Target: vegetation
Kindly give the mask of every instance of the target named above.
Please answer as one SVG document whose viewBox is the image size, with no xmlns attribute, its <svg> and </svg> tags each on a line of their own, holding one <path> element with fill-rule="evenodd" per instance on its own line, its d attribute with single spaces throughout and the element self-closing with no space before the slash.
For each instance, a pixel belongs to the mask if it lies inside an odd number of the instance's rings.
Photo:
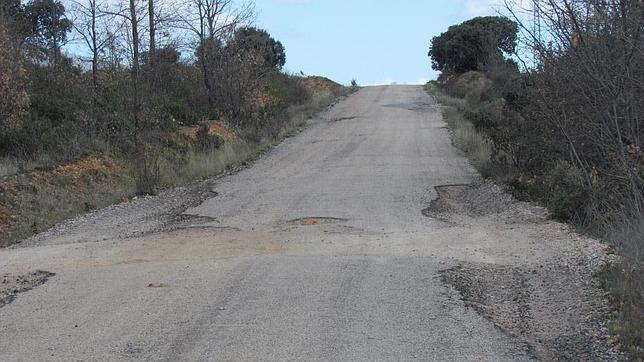
<svg viewBox="0 0 644 362">
<path fill-rule="evenodd" d="M 487 17 L 478 17 L 467 21 L 459 25 L 450 26 L 448 30 L 440 35 L 433 38 L 429 54 L 432 60 L 432 67 L 442 72 L 445 77 L 474 70 L 480 70 L 488 64 L 504 61 L 503 54 L 513 54 L 517 43 L 517 24 L 505 17 L 493 16 Z"/>
<path fill-rule="evenodd" d="M 443 71 L 438 83 L 430 85 L 448 93 L 441 99 L 448 104 L 446 119 L 455 126 L 455 142 L 462 148 L 479 154 L 474 163 L 486 174 L 508 183 L 519 197 L 538 201 L 547 206 L 555 218 L 573 223 L 581 228 L 610 242 L 621 259 L 606 272 L 606 285 L 613 296 L 617 317 L 614 329 L 619 335 L 622 346 L 637 358 L 641 358 L 644 340 L 644 259 L 642 254 L 644 239 L 642 225 L 644 205 L 644 131 L 641 126 L 644 113 L 644 26 L 644 7 L 640 1 L 631 0 L 583 1 L 544 1 L 535 1 L 534 23 L 528 24 L 516 15 L 514 19 L 478 18 L 454 27 L 433 40 L 430 53 L 434 68 Z M 479 156 L 484 146 L 472 146 L 474 138 L 491 147 L 489 158 Z M 529 53 L 516 54 L 514 44 L 518 36 Z M 516 61 L 499 58 L 504 53 L 513 55 L 524 67 L 520 72 Z M 520 14 L 521 10 L 517 5 L 507 7 L 511 15 Z M 462 135 L 470 124 L 475 132 Z"/>
<path fill-rule="evenodd" d="M 471 122 L 463 116 L 467 104 L 464 99 L 450 96 L 441 91 L 434 83 L 428 83 L 426 86 L 427 91 L 434 96 L 440 104 L 444 105 L 443 116 L 449 127 L 452 132 L 452 140 L 455 146 L 467 154 L 473 166 L 484 176 L 491 176 L 490 169 L 492 166 L 491 158 L 492 154 L 492 143 L 490 139 L 482 133 L 476 130 Z"/>
<path fill-rule="evenodd" d="M 305 118 L 331 102 L 346 89 L 328 80 L 321 80 L 327 87 L 322 89 L 308 79 L 281 72 L 286 59 L 284 46 L 264 30 L 247 26 L 254 19 L 253 4 L 222 0 L 192 0 L 187 2 L 75 0 L 8 0 L 0 2 L 0 134 L 0 245 L 5 245 L 74 215 L 139 194 L 153 194 L 164 188 L 211 176 L 243 163 L 301 126 Z"/>
</svg>

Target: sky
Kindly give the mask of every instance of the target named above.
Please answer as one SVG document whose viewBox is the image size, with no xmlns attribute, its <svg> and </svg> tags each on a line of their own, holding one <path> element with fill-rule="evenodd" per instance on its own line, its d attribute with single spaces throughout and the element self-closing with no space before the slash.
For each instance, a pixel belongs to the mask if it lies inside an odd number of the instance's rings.
<svg viewBox="0 0 644 362">
<path fill-rule="evenodd" d="M 287 62 L 285 68 L 291 72 L 325 76 L 346 85 L 354 78 L 362 85 L 391 84 L 420 84 L 436 78 L 438 74 L 432 70 L 430 60 L 427 54 L 432 37 L 444 32 L 450 25 L 457 24 L 476 16 L 493 15 L 498 13 L 500 0 L 399 0 L 395 1 L 375 0 L 255 0 L 258 15 L 255 25 L 269 31 L 273 37 L 281 41 L 286 49 Z"/>
</svg>

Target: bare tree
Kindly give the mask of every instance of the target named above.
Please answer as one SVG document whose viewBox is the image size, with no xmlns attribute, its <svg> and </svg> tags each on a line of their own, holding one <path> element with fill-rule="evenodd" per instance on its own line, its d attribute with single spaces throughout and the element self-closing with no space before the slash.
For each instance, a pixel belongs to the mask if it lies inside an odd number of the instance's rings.
<svg viewBox="0 0 644 362">
<path fill-rule="evenodd" d="M 642 172 L 644 161 L 644 102 L 644 5 L 641 0 L 534 0 L 531 9 L 522 9 L 515 3 L 507 3 L 508 9 L 523 29 L 523 43 L 535 53 L 534 67 L 528 70 L 535 89 L 534 96 L 535 112 L 559 131 L 568 146 L 571 162 L 584 171 L 586 187 L 591 191 L 599 187 L 596 180 L 601 180 L 620 203 L 631 205 L 635 213 L 641 213 L 644 205 L 644 184 Z M 520 13 L 526 10 L 533 11 L 532 24 Z"/>
<path fill-rule="evenodd" d="M 6 136 L 5 132 L 17 128 L 20 124 L 22 115 L 29 105 L 29 97 L 27 93 L 25 85 L 26 81 L 26 73 L 18 53 L 12 44 L 11 34 L 3 22 L 4 18 L 0 13 L 0 88 L 3 92 L 0 98 L 0 138 Z"/>
<path fill-rule="evenodd" d="M 191 33 L 195 39 L 193 43 L 196 49 L 204 83 L 211 109 L 215 107 L 216 101 L 214 85 L 215 71 L 213 67 L 217 59 L 219 50 L 225 41 L 226 36 L 230 35 L 237 26 L 249 23 L 255 18 L 254 3 L 246 2 L 238 6 L 231 0 L 189 0 L 180 12 L 180 17 L 175 26 Z"/>
<path fill-rule="evenodd" d="M 152 56 L 156 50 L 156 32 L 155 9 L 155 0 L 148 0 L 148 15 L 149 47 L 149 52 Z M 151 63 L 153 63 L 153 56 L 150 60 Z"/>
<path fill-rule="evenodd" d="M 78 35 L 89 52 L 91 57 L 92 75 L 92 82 L 94 91 L 98 90 L 98 67 L 100 55 L 106 47 L 113 39 L 115 32 L 109 30 L 109 25 L 114 18 L 114 16 L 107 13 L 107 2 L 104 0 L 73 0 L 71 10 L 73 17 L 72 21 L 74 30 Z"/>
<path fill-rule="evenodd" d="M 107 11 L 105 13 L 115 16 L 120 17 L 126 21 L 129 26 L 129 41 L 131 57 L 130 71 L 131 75 L 133 94 L 133 110 L 134 126 L 136 130 L 140 130 L 140 112 L 141 108 L 140 83 L 140 69 L 141 63 L 140 59 L 141 47 L 141 42 L 139 25 L 140 19 L 145 9 L 135 0 L 129 0 L 125 3 L 121 2 L 115 10 Z"/>
</svg>

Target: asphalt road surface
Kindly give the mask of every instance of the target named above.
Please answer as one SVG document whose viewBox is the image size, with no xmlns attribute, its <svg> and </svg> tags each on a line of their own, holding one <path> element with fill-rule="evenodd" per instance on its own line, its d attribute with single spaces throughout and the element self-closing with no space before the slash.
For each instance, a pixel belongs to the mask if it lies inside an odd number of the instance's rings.
<svg viewBox="0 0 644 362">
<path fill-rule="evenodd" d="M 441 281 L 440 274 L 460 260 L 501 263 L 524 253 L 495 249 L 502 238 L 520 240 L 527 237 L 520 232 L 501 236 L 489 227 L 471 225 L 457 228 L 437 218 L 425 217 L 422 212 L 437 195 L 435 186 L 467 184 L 477 177 L 465 158 L 452 146 L 438 107 L 420 86 L 365 87 L 312 121 L 304 131 L 280 145 L 247 168 L 212 183 L 217 195 L 185 211 L 180 228 L 123 239 L 65 241 L 64 235 L 53 241 L 0 251 L 0 274 L 24 274 L 40 269 L 55 273 L 46 283 L 17 295 L 14 301 L 0 308 L 0 360 L 412 360 L 528 360 L 532 356 L 524 343 L 495 327 L 493 323 L 466 306 L 455 289 Z M 85 234 L 93 234 L 90 222 Z"/>
</svg>

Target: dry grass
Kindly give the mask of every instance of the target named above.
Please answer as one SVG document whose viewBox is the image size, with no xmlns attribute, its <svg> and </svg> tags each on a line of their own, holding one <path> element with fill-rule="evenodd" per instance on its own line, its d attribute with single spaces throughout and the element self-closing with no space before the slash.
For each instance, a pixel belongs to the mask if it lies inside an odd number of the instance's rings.
<svg viewBox="0 0 644 362">
<path fill-rule="evenodd" d="M 190 151 L 185 158 L 186 161 L 175 172 L 166 172 L 164 176 L 166 178 L 165 183 L 170 186 L 174 186 L 197 180 L 202 180 L 222 173 L 229 169 L 243 165 L 253 159 L 257 155 L 258 150 L 242 142 L 237 143 L 229 143 L 218 149 L 202 151 Z"/>
<path fill-rule="evenodd" d="M 241 166 L 253 160 L 260 154 L 282 142 L 286 138 L 293 136 L 306 124 L 306 120 L 330 105 L 338 97 L 330 91 L 315 92 L 310 102 L 303 105 L 291 107 L 286 115 L 289 119 L 284 122 L 283 126 L 275 137 L 264 137 L 258 144 L 249 144 L 236 137 L 228 140 L 223 147 L 212 150 L 201 151 L 193 150 L 186 155 L 185 162 L 177 169 L 172 171 L 166 166 L 163 172 L 165 178 L 164 183 L 170 186 L 181 185 L 195 180 L 199 180 L 218 175 L 229 169 Z"/>
<path fill-rule="evenodd" d="M 10 157 L 3 157 L 5 158 L 0 158 L 0 178 L 6 177 L 8 176 L 15 175 L 18 171 L 18 164 L 15 159 L 14 159 Z"/>
<path fill-rule="evenodd" d="M 452 141 L 455 146 L 467 154 L 473 166 L 485 176 L 491 168 L 492 144 L 490 140 L 480 132 L 476 131 L 472 123 L 465 119 L 462 115 L 461 109 L 465 106 L 465 100 L 449 96 L 442 92 L 434 85 L 430 83 L 425 87 L 439 104 L 443 105 L 443 117 L 451 131 Z"/>
<path fill-rule="evenodd" d="M 319 91 L 330 91 L 341 86 L 337 83 L 325 77 L 315 76 L 310 76 L 305 79 L 309 88 L 316 92 Z"/>
<path fill-rule="evenodd" d="M 56 161 L 47 155 L 42 155 L 37 159 L 26 160 L 19 162 L 15 157 L 4 157 L 0 158 L 0 179 L 15 175 L 22 171 L 30 171 L 39 168 L 46 168 L 51 166 L 56 165 Z"/>
<path fill-rule="evenodd" d="M 128 177 L 124 167 L 113 159 L 92 155 L 56 167 L 44 169 L 42 168 L 9 176 L 0 181 L 0 246 L 6 246 L 20 239 L 44 230 L 63 220 L 85 212 L 112 204 L 134 193 L 134 184 L 132 179 Z"/>
<path fill-rule="evenodd" d="M 611 319 L 611 332 L 618 337 L 618 342 L 621 348 L 628 353 L 633 360 L 644 360 L 644 215 L 624 218 L 625 222 L 609 227 L 606 233 L 606 240 L 615 246 L 617 253 L 620 257 L 617 262 L 610 266 L 604 275 L 605 288 L 609 291 L 610 298 L 615 314 Z"/>
</svg>

